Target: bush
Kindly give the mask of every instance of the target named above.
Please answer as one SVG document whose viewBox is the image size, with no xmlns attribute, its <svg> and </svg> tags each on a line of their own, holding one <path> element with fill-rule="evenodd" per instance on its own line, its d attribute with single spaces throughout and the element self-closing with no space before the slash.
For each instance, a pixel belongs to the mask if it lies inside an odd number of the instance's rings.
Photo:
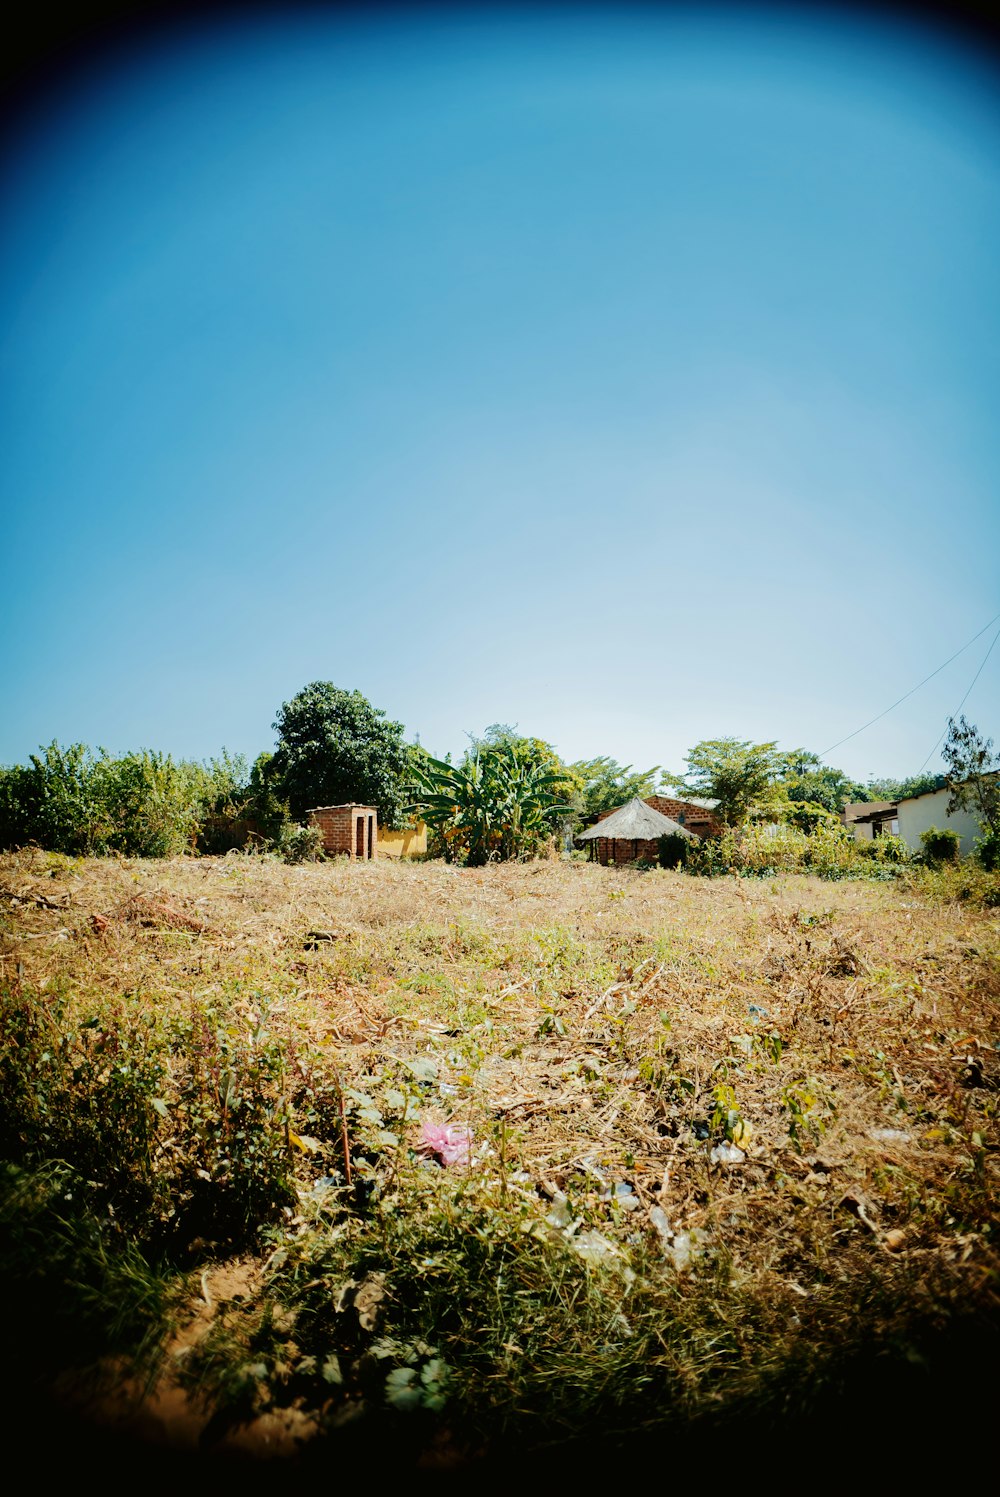
<svg viewBox="0 0 1000 1497">
<path fill-rule="evenodd" d="M 87 789 L 97 830 L 87 851 L 103 852 L 112 851 L 136 857 L 167 857 L 193 847 L 202 811 L 203 785 L 196 766 L 174 762 L 170 756 L 143 750 L 114 758 L 102 752 L 89 766 Z"/>
<path fill-rule="evenodd" d="M 285 1050 L 268 1030 L 265 1002 L 248 1026 L 233 1026 L 222 1011 L 193 1003 L 189 1017 L 160 1025 L 151 1014 L 117 1006 L 81 1021 L 63 995 L 0 989 L 0 1158 L 29 1171 L 44 1170 L 59 1161 L 85 1183 L 87 1209 L 115 1222 L 116 1228 L 149 1247 L 200 1236 L 218 1243 L 240 1244 L 292 1199 Z"/>
<path fill-rule="evenodd" d="M 977 859 L 969 858 L 958 862 L 932 865 L 918 863 L 906 872 L 906 880 L 915 891 L 940 903 L 956 901 L 977 909 L 1000 909 L 1000 870 L 987 871 Z"/>
<path fill-rule="evenodd" d="M 658 840 L 658 858 L 659 866 L 666 869 L 671 869 L 687 864 L 689 853 L 690 839 L 678 833 L 671 833 L 661 836 Z"/>
<path fill-rule="evenodd" d="M 286 829 L 295 844 L 287 804 L 278 798 L 266 753 L 249 770 L 245 758 L 227 753 L 202 765 L 145 750 L 113 756 L 102 750 L 95 755 L 82 743 L 63 748 L 54 742 L 24 765 L 0 769 L 0 848 L 15 848 L 31 844 L 71 855 L 121 854 L 140 857 L 165 857 L 192 850 L 218 854 L 253 843 L 276 847 Z M 305 856 L 310 856 L 308 839 L 303 845 Z"/>
<path fill-rule="evenodd" d="M 290 823 L 281 829 L 276 848 L 285 862 L 291 864 L 322 860 L 324 856 L 322 830 L 313 824 L 301 825 Z"/>
<path fill-rule="evenodd" d="M 96 1208 L 88 1180 L 59 1160 L 32 1170 L 0 1162 L 0 1271 L 6 1284 L 17 1287 L 5 1304 L 5 1336 L 17 1353 L 3 1369 L 17 1397 L 24 1385 L 33 1386 L 32 1398 L 39 1397 L 38 1379 L 47 1380 L 70 1365 L 87 1365 L 108 1354 L 124 1355 L 132 1366 L 151 1370 L 172 1298 L 170 1288 L 120 1230 L 114 1218 Z"/>
<path fill-rule="evenodd" d="M 840 827 L 839 818 L 823 805 L 814 801 L 793 801 L 789 803 L 786 813 L 789 823 L 806 833 L 813 833 L 819 826 L 829 826 Z"/>
<path fill-rule="evenodd" d="M 807 833 L 795 825 L 783 823 L 749 823 L 691 847 L 687 862 L 687 871 L 709 877 L 733 872 L 742 876 L 771 877 L 778 873 L 806 872 L 831 881 L 850 878 L 892 879 L 911 857 L 905 844 L 898 837 L 880 837 L 869 843 L 860 843 L 835 819 L 817 819 L 813 831 Z"/>
<path fill-rule="evenodd" d="M 238 1244 L 251 1238 L 262 1221 L 271 1218 L 294 1199 L 291 1170 L 285 1047 L 269 1030 L 264 1002 L 248 1029 L 226 1023 L 226 1013 L 212 1006 L 193 1007 L 189 1018 L 172 1022 L 170 1040 L 174 1084 L 168 1097 L 171 1143 L 159 1163 L 169 1191 L 171 1219 L 170 1234 L 184 1242 L 197 1235 L 219 1243 Z"/>
<path fill-rule="evenodd" d="M 982 866 L 989 872 L 994 872 L 1000 870 L 1000 832 L 990 831 L 976 841 L 974 850 Z"/>
<path fill-rule="evenodd" d="M 920 839 L 924 850 L 923 855 L 926 862 L 932 867 L 942 863 L 954 863 L 958 861 L 960 846 L 959 834 L 950 829 L 942 829 L 932 826 L 922 833 Z"/>
<path fill-rule="evenodd" d="M 884 834 L 868 840 L 855 842 L 857 849 L 862 856 L 872 861 L 890 864 L 906 864 L 911 860 L 912 854 L 906 842 L 898 835 Z"/>
<path fill-rule="evenodd" d="M 93 763 L 86 746 L 77 743 L 64 749 L 55 742 L 31 757 L 29 766 L 17 765 L 0 771 L 0 846 L 11 848 L 35 843 L 48 849 L 74 854 L 90 852 L 103 831 L 101 811 L 91 786 Z"/>
<path fill-rule="evenodd" d="M 55 742 L 31 756 L 29 765 L 0 770 L 0 846 L 11 848 L 34 843 L 48 850 L 72 855 L 113 853 L 146 857 L 170 856 L 193 846 L 212 784 L 211 773 L 199 766 L 146 750 L 115 757 L 102 750 L 95 755 L 84 744 L 74 744 L 65 749 Z"/>
<path fill-rule="evenodd" d="M 14 1163 L 36 1168 L 60 1159 L 87 1180 L 98 1201 L 110 1208 L 121 1224 L 142 1222 L 153 1208 L 156 1191 L 153 1162 L 162 1101 L 159 1096 L 164 1070 L 162 1050 L 149 1025 L 116 1014 L 108 1018 L 70 1019 L 63 997 L 23 990 L 0 991 L 0 1155 Z"/>
</svg>

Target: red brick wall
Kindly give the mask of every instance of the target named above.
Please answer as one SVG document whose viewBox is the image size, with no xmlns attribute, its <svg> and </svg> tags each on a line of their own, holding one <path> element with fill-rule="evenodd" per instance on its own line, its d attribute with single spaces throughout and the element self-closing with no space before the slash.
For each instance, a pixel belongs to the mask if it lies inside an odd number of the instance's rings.
<svg viewBox="0 0 1000 1497">
<path fill-rule="evenodd" d="M 346 855 L 352 859 L 356 857 L 358 841 L 357 825 L 360 818 L 363 822 L 363 836 L 361 844 L 366 854 L 369 843 L 369 833 L 368 822 L 371 817 L 371 859 L 377 858 L 377 812 L 374 807 L 348 804 L 339 806 L 313 808 L 308 811 L 309 822 L 322 830 L 324 852 L 329 856 Z"/>
<path fill-rule="evenodd" d="M 631 839 L 602 839 L 596 839 L 597 856 L 599 863 L 606 865 L 620 865 L 642 860 L 654 864 L 658 863 L 658 844 L 657 840 Z"/>
<path fill-rule="evenodd" d="M 710 810 L 679 799 L 655 795 L 645 799 L 648 805 L 674 820 L 679 821 L 682 813 L 686 819 L 681 824 L 687 829 L 701 836 L 722 835 L 723 827 Z"/>
</svg>

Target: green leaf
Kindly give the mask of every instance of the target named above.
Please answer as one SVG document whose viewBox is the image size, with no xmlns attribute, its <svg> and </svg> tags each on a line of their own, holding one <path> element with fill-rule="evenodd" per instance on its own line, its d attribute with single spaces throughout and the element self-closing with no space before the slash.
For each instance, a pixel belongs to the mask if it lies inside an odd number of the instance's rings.
<svg viewBox="0 0 1000 1497">
<path fill-rule="evenodd" d="M 417 1381 L 418 1375 L 415 1368 L 398 1368 L 389 1373 L 386 1379 L 386 1402 L 399 1409 L 411 1411 L 419 1408 L 423 1402 L 423 1393 Z"/>
</svg>

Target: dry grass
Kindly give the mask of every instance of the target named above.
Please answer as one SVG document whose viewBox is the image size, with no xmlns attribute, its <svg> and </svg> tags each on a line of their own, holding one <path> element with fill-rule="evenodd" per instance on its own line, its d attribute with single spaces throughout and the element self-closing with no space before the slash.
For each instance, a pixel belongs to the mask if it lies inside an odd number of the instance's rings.
<svg viewBox="0 0 1000 1497">
<path fill-rule="evenodd" d="M 677 1406 L 700 1411 L 713 1364 L 728 1398 L 768 1400 L 791 1366 L 818 1366 L 864 1336 L 912 1335 L 915 1318 L 995 1309 L 1000 932 L 996 912 L 928 901 L 903 884 L 695 878 L 552 861 L 463 871 L 435 863 L 299 866 L 246 857 L 159 862 L 79 861 L 25 852 L 0 859 L 0 984 L 65 995 L 75 1016 L 189 1013 L 192 1003 L 213 1004 L 236 1028 L 266 1021 L 313 1089 L 288 1084 L 289 1137 L 301 1207 L 279 1215 L 257 1257 L 281 1264 L 261 1277 L 253 1301 L 218 1313 L 202 1386 L 222 1397 L 222 1363 L 243 1356 L 264 1312 L 275 1350 L 250 1402 L 258 1420 L 281 1404 L 282 1369 L 311 1430 L 372 1401 L 357 1324 L 341 1358 L 357 1355 L 339 1401 L 327 1386 L 323 1409 L 294 1371 L 309 1334 L 272 1331 L 276 1304 L 329 1337 L 305 1271 L 329 1288 L 334 1238 L 344 1266 L 372 1272 L 379 1240 L 393 1313 L 377 1329 L 433 1336 L 433 1300 L 401 1268 L 416 1249 L 400 1222 L 420 1220 L 424 1248 L 459 1199 L 474 1215 L 507 1214 L 524 1240 L 568 1258 L 589 1284 L 614 1282 L 638 1349 L 616 1351 L 616 1377 L 630 1354 L 656 1358 Z M 552 1370 L 572 1382 L 570 1360 L 529 1341 L 530 1327 L 492 1322 L 485 1301 L 454 1322 L 446 1352 L 478 1399 L 493 1399 L 507 1429 L 524 1420 L 536 1380 Z M 451 1122 L 472 1132 L 471 1166 L 429 1170 L 414 1152 L 424 1122 Z M 345 1127 L 357 1183 L 368 1181 L 367 1214 L 348 1201 L 343 1165 Z M 499 1351 L 462 1365 L 462 1338 L 492 1336 Z M 314 1210 L 316 1178 L 338 1180 L 336 1211 Z M 319 1077 L 334 1087 L 344 1111 L 319 1103 Z M 634 1276 L 660 1296 L 645 1319 Z M 666 1303 L 676 1303 L 676 1336 L 659 1331 Z M 473 1278 L 446 1291 L 475 1299 Z"/>
</svg>

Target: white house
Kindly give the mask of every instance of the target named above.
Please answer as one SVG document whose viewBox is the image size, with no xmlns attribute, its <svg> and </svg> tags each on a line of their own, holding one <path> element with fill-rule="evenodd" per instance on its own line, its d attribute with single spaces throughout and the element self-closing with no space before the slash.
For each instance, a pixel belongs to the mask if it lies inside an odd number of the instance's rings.
<svg viewBox="0 0 1000 1497">
<path fill-rule="evenodd" d="M 898 800 L 897 806 L 898 834 L 912 852 L 922 851 L 921 833 L 932 827 L 956 831 L 960 838 L 960 855 L 964 857 L 972 853 L 975 841 L 985 833 L 980 817 L 971 810 L 958 809 L 949 816 L 947 808 L 951 792 L 946 788 Z"/>
<path fill-rule="evenodd" d="M 871 802 L 849 803 L 844 808 L 840 818 L 858 841 L 867 841 L 884 834 L 899 834 L 896 802 Z"/>
</svg>

